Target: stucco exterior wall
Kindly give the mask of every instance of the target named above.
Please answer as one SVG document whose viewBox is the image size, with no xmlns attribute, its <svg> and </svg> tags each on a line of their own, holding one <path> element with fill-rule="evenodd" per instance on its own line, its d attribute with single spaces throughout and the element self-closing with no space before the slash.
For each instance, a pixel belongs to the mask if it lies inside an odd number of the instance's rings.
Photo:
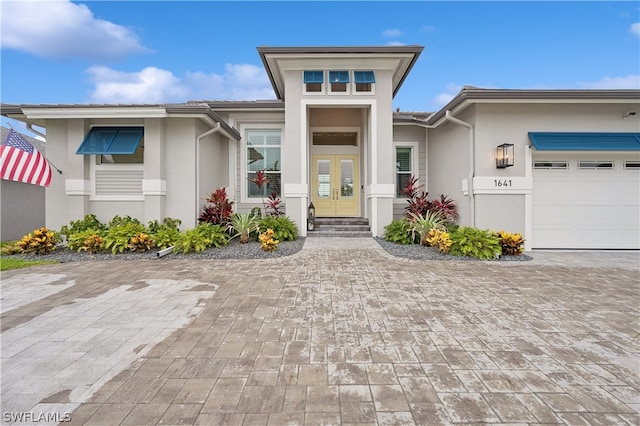
<svg viewBox="0 0 640 426">
<path fill-rule="evenodd" d="M 429 192 L 429 199 L 433 199 L 441 194 L 447 195 L 456 203 L 459 216 L 457 223 L 463 225 L 471 224 L 470 201 L 464 190 L 463 182 L 467 182 L 470 168 L 469 155 L 469 130 L 465 127 L 450 122 L 446 122 L 436 128 L 428 130 L 428 148 L 427 161 L 428 165 L 427 178 L 427 188 Z M 455 117 L 472 125 L 475 125 L 474 109 L 473 106 Z"/>
<path fill-rule="evenodd" d="M 195 227 L 197 223 L 196 173 L 195 166 L 196 148 L 196 132 L 195 119 L 189 118 L 173 118 L 167 119 L 165 132 L 166 138 L 165 152 L 166 182 L 166 190 L 165 209 L 167 217 L 177 218 L 182 221 L 181 229 L 187 229 Z"/>
<path fill-rule="evenodd" d="M 0 196 L 2 200 L 2 205 L 0 221 L 1 225 L 0 236 L 0 240 L 5 241 L 19 239 L 26 234 L 45 225 L 45 188 L 41 186 L 5 180 L 0 180 Z"/>
<path fill-rule="evenodd" d="M 476 226 L 480 228 L 503 229 L 509 232 L 521 232 L 526 236 L 530 212 L 527 206 L 527 198 L 532 196 L 532 158 L 536 156 L 535 149 L 528 146 L 532 145 L 527 132 L 637 132 L 640 127 L 640 119 L 622 117 L 631 107 L 627 104 L 554 104 L 550 103 L 526 104 L 477 104 L 475 124 L 476 162 Z M 495 148 L 502 143 L 514 143 L 514 166 L 503 169 L 497 169 L 495 163 Z M 496 180 L 513 179 L 514 188 L 491 188 L 491 183 Z M 637 158 L 637 154 L 629 153 L 629 159 Z M 510 191 L 513 193 L 501 195 L 499 191 Z"/>
</svg>

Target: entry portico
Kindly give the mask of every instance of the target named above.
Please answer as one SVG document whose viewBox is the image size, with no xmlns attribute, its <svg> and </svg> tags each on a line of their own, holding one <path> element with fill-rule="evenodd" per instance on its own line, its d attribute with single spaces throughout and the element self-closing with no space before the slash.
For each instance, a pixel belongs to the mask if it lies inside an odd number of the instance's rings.
<svg viewBox="0 0 640 426">
<path fill-rule="evenodd" d="M 284 102 L 284 127 L 282 147 L 282 172 L 283 198 L 287 206 L 287 213 L 303 230 L 309 202 L 314 202 L 319 216 L 360 216 L 369 218 L 374 235 L 382 235 L 384 226 L 393 219 L 394 170 L 389 167 L 389 159 L 393 158 L 393 115 L 392 100 L 423 49 L 421 46 L 385 46 L 381 47 L 259 47 L 258 50 L 278 98 Z"/>
</svg>

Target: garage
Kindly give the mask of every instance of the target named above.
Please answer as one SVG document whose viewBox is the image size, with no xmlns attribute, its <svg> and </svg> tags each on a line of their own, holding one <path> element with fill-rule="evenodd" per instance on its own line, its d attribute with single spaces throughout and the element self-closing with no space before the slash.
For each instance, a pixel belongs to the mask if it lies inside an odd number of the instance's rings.
<svg viewBox="0 0 640 426">
<path fill-rule="evenodd" d="M 640 249 L 640 134 L 630 133 L 603 134 L 565 133 L 529 133 L 530 138 L 533 143 L 532 248 L 543 249 Z"/>
</svg>

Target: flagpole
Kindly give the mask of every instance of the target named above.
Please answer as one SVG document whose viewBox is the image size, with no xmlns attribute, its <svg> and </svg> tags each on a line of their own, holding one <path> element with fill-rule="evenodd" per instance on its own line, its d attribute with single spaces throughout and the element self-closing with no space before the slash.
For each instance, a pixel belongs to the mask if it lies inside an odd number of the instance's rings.
<svg viewBox="0 0 640 426">
<path fill-rule="evenodd" d="M 52 167 L 60 174 L 62 174 L 62 171 L 55 166 L 47 157 L 43 155 L 43 157 L 49 164 Z M 11 123 L 7 122 L 7 123 L 11 129 L 19 133 L 12 125 Z M 34 147 L 34 149 L 38 149 L 36 148 Z"/>
</svg>

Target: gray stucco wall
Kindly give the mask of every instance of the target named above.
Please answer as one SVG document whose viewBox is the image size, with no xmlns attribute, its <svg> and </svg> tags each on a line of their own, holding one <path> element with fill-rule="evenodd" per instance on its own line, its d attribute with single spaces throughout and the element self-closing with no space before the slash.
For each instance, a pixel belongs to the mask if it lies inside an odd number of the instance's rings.
<svg viewBox="0 0 640 426">
<path fill-rule="evenodd" d="M 1 215 L 0 219 L 1 227 L 1 233 L 0 237 L 1 241 L 16 240 L 35 229 L 45 226 L 45 212 L 44 208 L 45 194 L 45 187 L 18 182 L 4 180 L 0 180 Z"/>
</svg>

